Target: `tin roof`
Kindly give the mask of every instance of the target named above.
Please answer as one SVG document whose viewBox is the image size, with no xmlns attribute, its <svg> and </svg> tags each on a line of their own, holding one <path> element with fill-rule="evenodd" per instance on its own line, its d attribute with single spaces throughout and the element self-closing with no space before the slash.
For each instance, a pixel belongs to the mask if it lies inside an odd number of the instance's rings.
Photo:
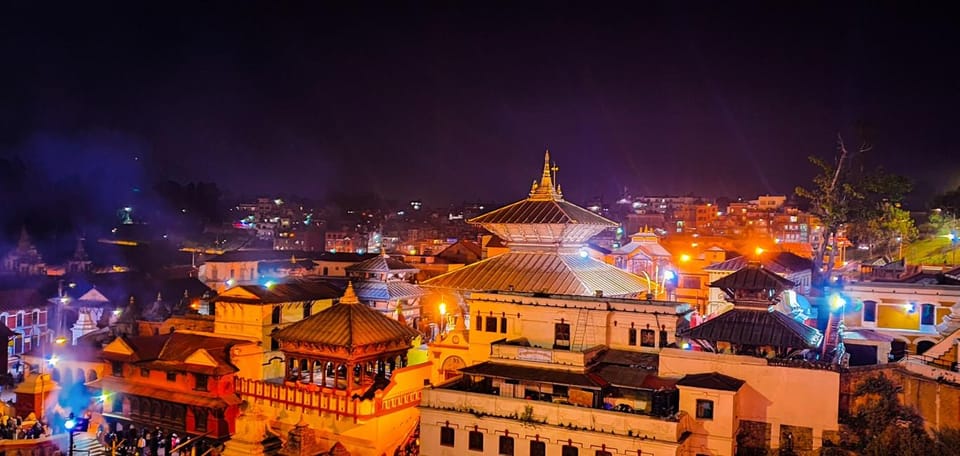
<svg viewBox="0 0 960 456">
<path fill-rule="evenodd" d="M 510 291 L 570 295 L 594 296 L 598 289 L 606 296 L 625 296 L 644 292 L 647 287 L 644 279 L 592 258 L 566 254 L 511 251 L 438 276 L 423 282 L 421 286 L 476 291 Z"/>
<path fill-rule="evenodd" d="M 425 295 L 427 292 L 417 285 L 399 281 L 386 282 L 376 281 L 359 281 L 354 284 L 355 291 L 360 300 L 365 301 L 391 301 L 419 297 Z"/>
<path fill-rule="evenodd" d="M 420 334 L 417 331 L 359 302 L 352 285 L 348 284 L 347 289 L 338 304 L 319 312 L 276 332 L 273 337 L 282 342 L 299 342 L 345 348 L 349 351 L 361 347 L 398 341 L 409 341 Z"/>
<path fill-rule="evenodd" d="M 791 281 L 776 274 L 758 263 L 753 262 L 746 265 L 737 271 L 711 283 L 711 287 L 727 290 L 774 290 L 778 292 L 785 290 L 794 288 L 795 284 Z"/>
<path fill-rule="evenodd" d="M 813 269 L 812 260 L 797 255 L 790 252 L 766 252 L 760 255 L 759 260 L 760 264 L 765 268 L 777 273 L 786 275 Z M 745 255 L 742 255 L 722 262 L 713 264 L 703 269 L 707 271 L 736 271 L 741 269 L 753 261 Z"/>
<path fill-rule="evenodd" d="M 401 261 L 385 255 L 379 255 L 347 267 L 345 271 L 350 272 L 417 272 L 418 269 Z"/>
<path fill-rule="evenodd" d="M 482 225 L 489 224 L 568 224 L 573 223 L 585 225 L 595 225 L 599 227 L 616 227 L 617 223 L 603 217 L 564 200 L 536 200 L 528 198 L 500 208 L 469 220 L 469 223 Z"/>
<path fill-rule="evenodd" d="M 815 348 L 819 346 L 823 336 L 817 329 L 805 325 L 778 311 L 734 308 L 684 332 L 683 336 L 696 340 L 703 340 L 713 343 L 719 341 L 755 346 L 767 346 L 799 349 L 804 348 Z"/>
</svg>

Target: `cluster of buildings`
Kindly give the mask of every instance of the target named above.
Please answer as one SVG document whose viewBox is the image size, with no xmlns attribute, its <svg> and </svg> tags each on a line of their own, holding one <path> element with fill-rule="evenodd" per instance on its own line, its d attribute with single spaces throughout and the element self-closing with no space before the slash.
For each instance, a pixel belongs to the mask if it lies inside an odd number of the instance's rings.
<svg viewBox="0 0 960 456">
<path fill-rule="evenodd" d="M 903 387 L 903 401 L 919 410 L 931 430 L 960 426 L 958 352 L 960 336 L 960 269 L 862 273 L 860 282 L 838 281 L 826 289 L 814 288 L 811 260 L 786 249 L 765 249 L 700 231 L 675 243 L 655 229 L 637 228 L 615 247 L 597 244 L 598 235 L 625 230 L 623 225 L 565 200 L 547 154 L 540 177 L 523 200 L 469 218 L 485 235 L 395 254 L 292 250 L 239 250 L 202 258 L 185 276 L 100 271 L 92 265 L 47 280 L 45 286 L 0 302 L 12 352 L 27 369 L 16 398 L 21 412 L 50 413 L 50 401 L 77 410 L 90 409 L 112 431 L 161 427 L 204 445 L 223 445 L 224 454 L 331 454 L 378 455 L 416 448 L 423 455 L 724 455 L 781 450 L 805 455 L 842 442 L 841 416 L 849 409 L 856 383 L 881 371 Z M 25 274 L 37 267 L 28 242 L 21 242 L 2 264 L 10 274 Z M 781 198 L 762 198 L 737 214 L 789 215 Z M 89 392 L 65 402 L 53 392 L 77 387 Z M 683 202 L 671 209 L 678 215 L 699 201 Z"/>
</svg>

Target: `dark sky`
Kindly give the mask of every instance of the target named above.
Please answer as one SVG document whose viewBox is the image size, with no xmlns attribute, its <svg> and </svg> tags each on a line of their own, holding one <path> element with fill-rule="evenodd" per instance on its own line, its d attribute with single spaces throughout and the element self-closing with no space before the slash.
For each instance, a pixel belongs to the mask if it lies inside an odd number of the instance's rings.
<svg viewBox="0 0 960 456">
<path fill-rule="evenodd" d="M 522 197 L 539 171 L 544 147 L 548 145 L 560 165 L 559 180 L 569 198 L 579 202 L 601 194 L 610 199 L 625 185 L 635 194 L 693 193 L 720 196 L 787 193 L 813 176 L 807 155 L 832 156 L 838 130 L 856 143 L 855 125 L 868 125 L 877 161 L 916 180 L 922 196 L 960 183 L 960 154 L 956 124 L 960 95 L 957 14 L 935 4 L 886 6 L 798 2 L 747 4 L 722 2 L 614 4 L 592 8 L 543 3 L 446 2 L 429 5 L 354 8 L 356 1 L 323 7 L 273 3 L 154 2 L 149 8 L 132 1 L 114 4 L 10 2 L 0 12 L 0 154 L 30 157 L 54 177 L 94 169 L 130 179 L 214 180 L 233 194 L 288 192 L 321 197 L 334 188 L 373 191 L 395 199 L 421 198 L 430 203 L 469 200 L 510 200 Z"/>
</svg>

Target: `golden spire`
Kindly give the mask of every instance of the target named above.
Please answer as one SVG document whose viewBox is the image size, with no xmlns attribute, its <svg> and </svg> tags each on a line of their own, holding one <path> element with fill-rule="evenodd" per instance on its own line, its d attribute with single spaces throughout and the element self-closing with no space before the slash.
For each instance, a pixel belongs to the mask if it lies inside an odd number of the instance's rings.
<svg viewBox="0 0 960 456">
<path fill-rule="evenodd" d="M 357 295 L 356 295 L 351 281 L 350 281 L 345 291 L 343 296 L 339 299 L 339 304 L 360 304 Z"/>
<path fill-rule="evenodd" d="M 560 200 L 560 195 L 557 188 L 554 183 L 555 181 L 555 174 L 559 169 L 555 163 L 551 164 L 549 150 L 545 150 L 544 163 L 541 178 L 539 184 L 535 181 L 531 189 L 530 197 L 537 199 L 549 199 Z"/>
</svg>

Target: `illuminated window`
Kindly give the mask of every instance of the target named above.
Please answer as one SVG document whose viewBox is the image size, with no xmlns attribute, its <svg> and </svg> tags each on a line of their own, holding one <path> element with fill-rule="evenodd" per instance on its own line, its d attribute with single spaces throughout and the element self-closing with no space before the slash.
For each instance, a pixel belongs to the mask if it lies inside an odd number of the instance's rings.
<svg viewBox="0 0 960 456">
<path fill-rule="evenodd" d="M 634 328 L 629 328 L 628 331 L 628 345 L 632 346 L 636 346 L 637 344 L 637 330 Z"/>
<path fill-rule="evenodd" d="M 714 415 L 714 405 L 713 401 L 709 400 L 698 399 L 696 402 L 696 417 L 699 419 L 712 420 Z"/>
<path fill-rule="evenodd" d="M 545 442 L 537 441 L 530 441 L 530 456 L 546 456 L 546 451 Z"/>
<path fill-rule="evenodd" d="M 455 447 L 455 432 L 454 428 L 447 426 L 443 426 L 440 430 L 440 445 L 442 446 Z"/>
<path fill-rule="evenodd" d="M 877 303 L 874 301 L 863 301 L 863 322 L 876 322 L 876 317 Z"/>
<path fill-rule="evenodd" d="M 514 456 L 514 438 L 507 436 L 499 436 L 499 446 L 498 450 L 500 456 Z"/>
<path fill-rule="evenodd" d="M 483 433 L 478 431 L 470 431 L 468 441 L 468 449 L 476 451 L 483 451 L 484 446 Z"/>
</svg>

